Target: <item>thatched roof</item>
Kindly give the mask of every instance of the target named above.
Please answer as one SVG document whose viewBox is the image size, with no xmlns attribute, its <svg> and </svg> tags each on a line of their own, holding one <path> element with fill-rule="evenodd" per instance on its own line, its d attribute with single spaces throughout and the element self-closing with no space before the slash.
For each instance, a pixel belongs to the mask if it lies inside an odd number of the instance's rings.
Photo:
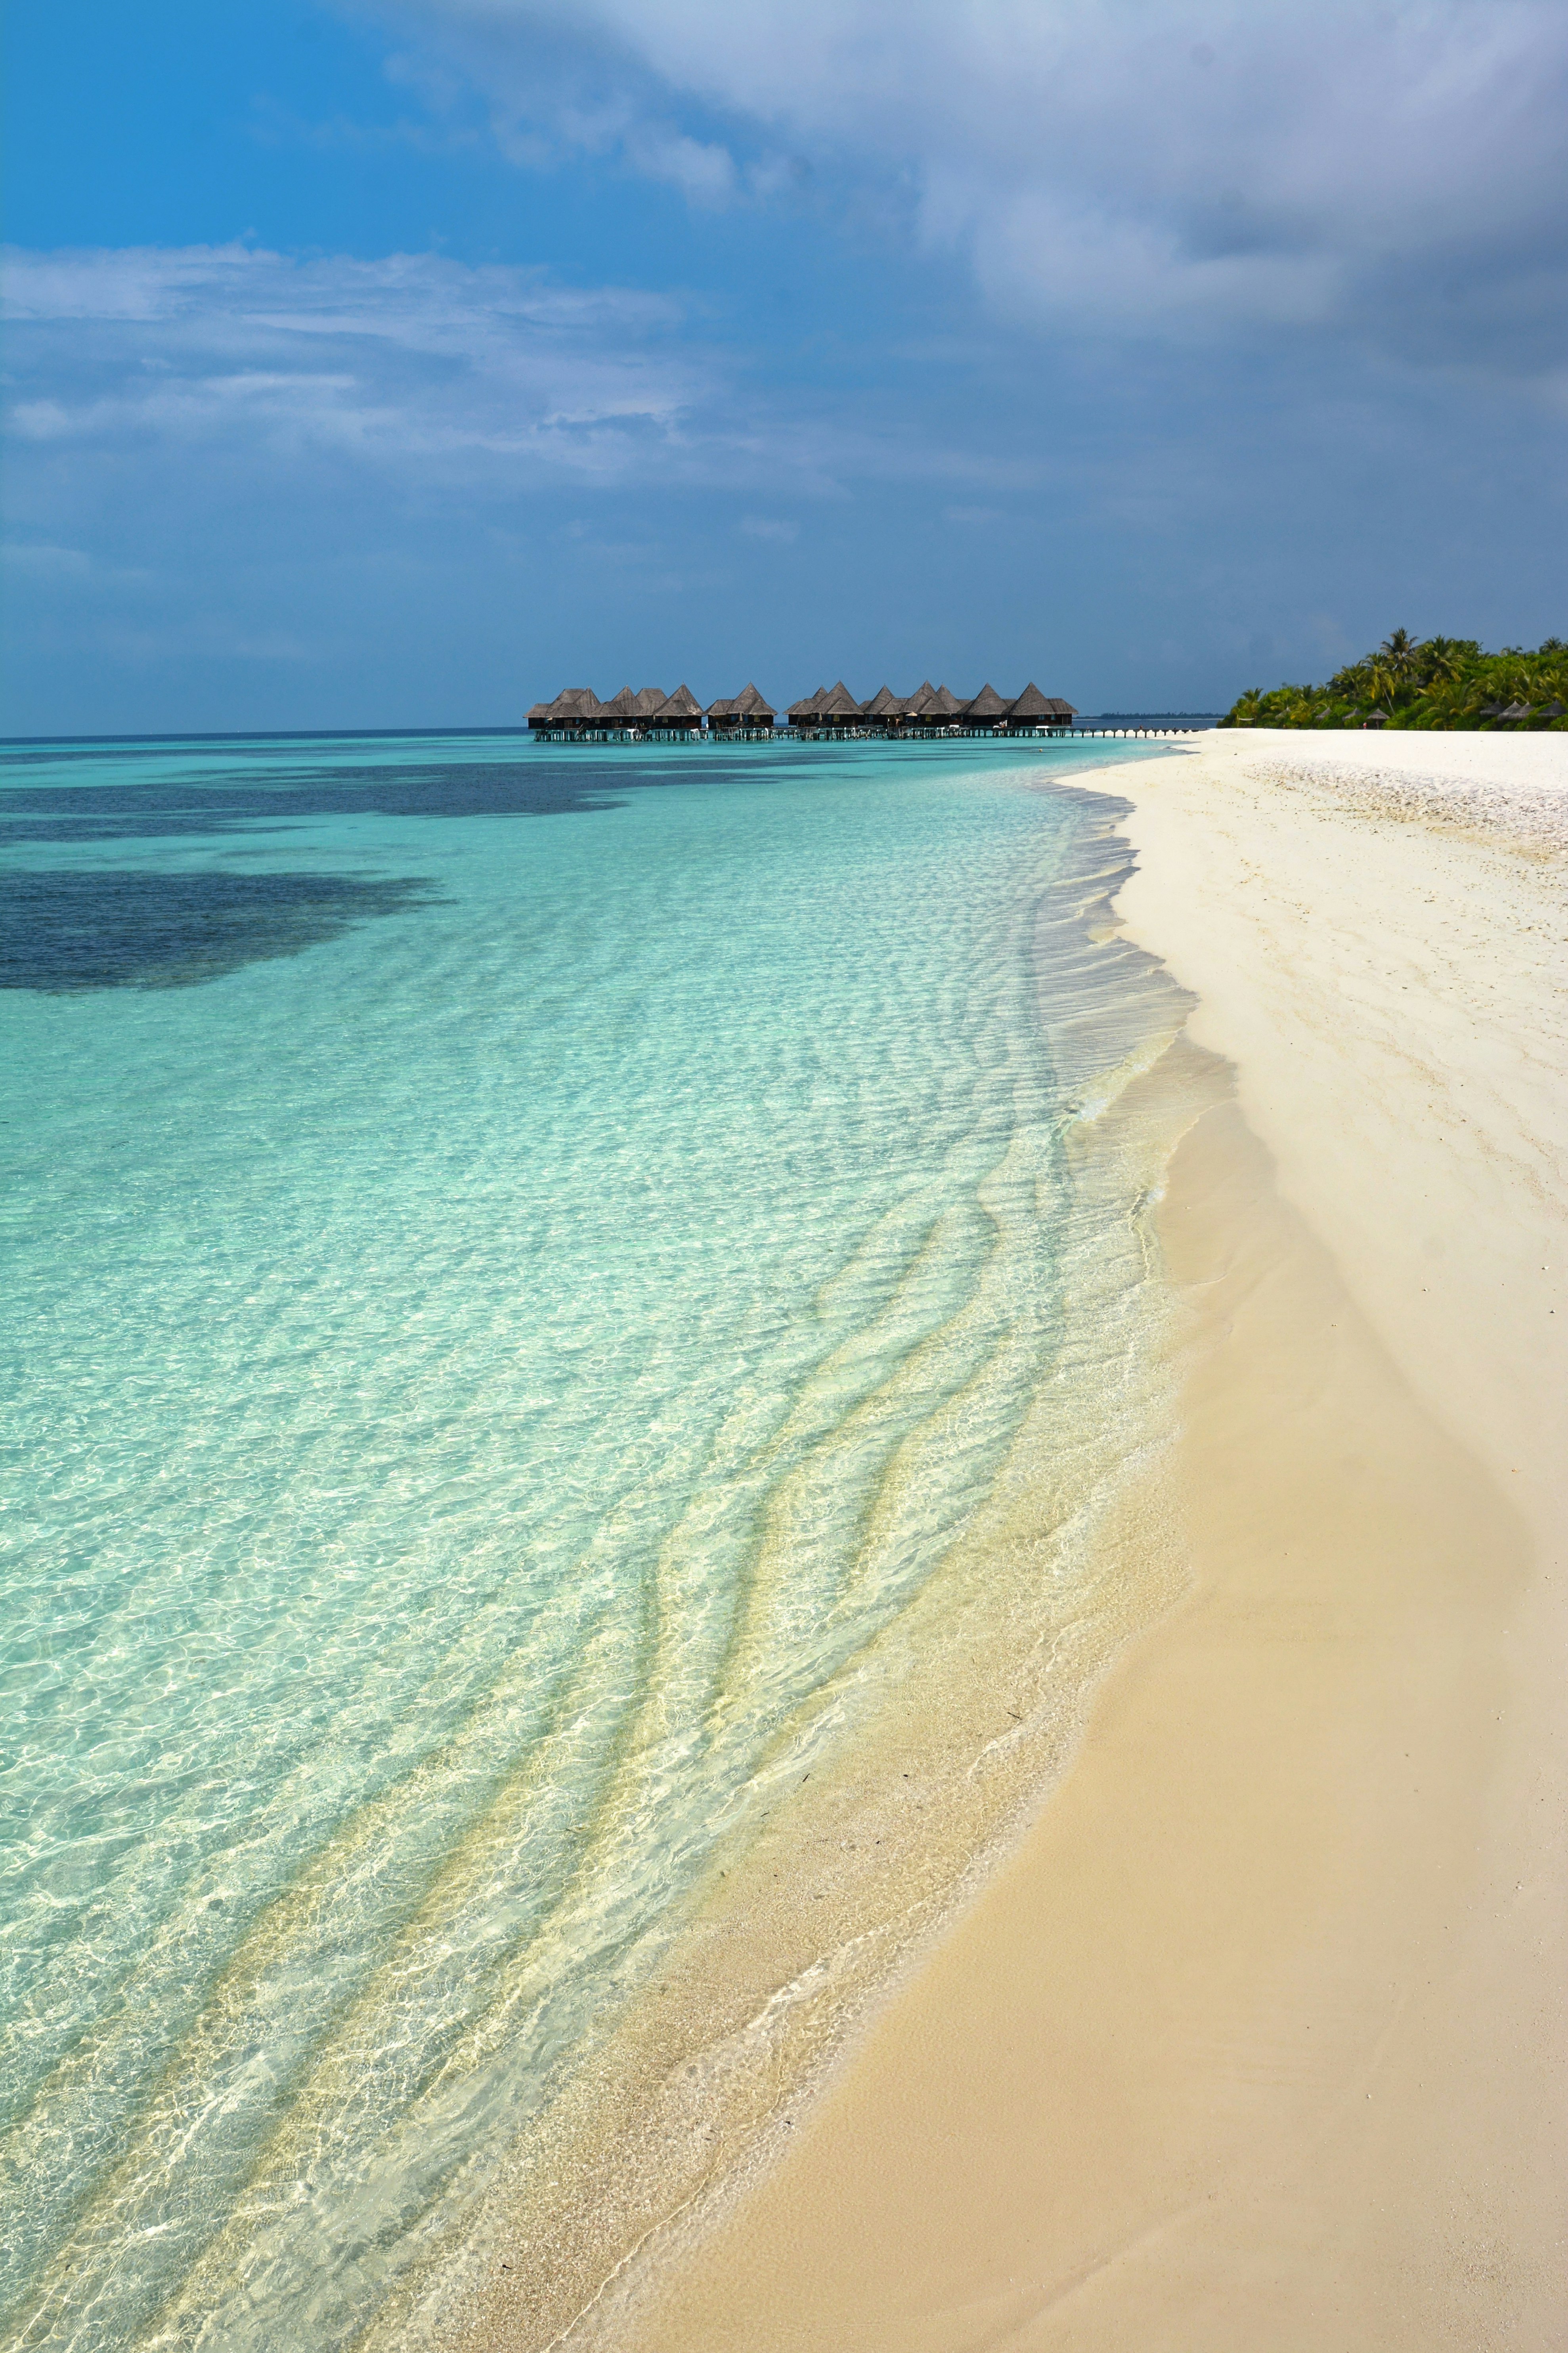
<svg viewBox="0 0 1568 2353">
<path fill-rule="evenodd" d="M 749 681 L 738 696 L 721 699 L 709 706 L 709 718 L 730 719 L 739 721 L 764 719 L 771 723 L 775 715 L 773 708 L 762 696 L 753 682 Z"/>
<path fill-rule="evenodd" d="M 605 710 L 591 688 L 584 688 L 563 690 L 552 702 L 534 706 L 529 714 L 531 721 L 537 715 L 542 720 L 556 723 L 592 722 Z"/>
<path fill-rule="evenodd" d="M 1076 715 L 1075 706 L 1059 698 L 1046 697 L 1031 681 L 1009 708 L 1009 717 L 1015 723 L 1066 721 Z"/>
<path fill-rule="evenodd" d="M 987 682 L 969 703 L 962 703 L 946 687 L 933 688 L 928 679 L 910 697 L 900 697 L 886 684 L 864 705 L 858 702 L 841 679 L 830 690 L 819 686 L 814 694 L 789 706 L 787 718 L 797 724 L 868 717 L 890 721 L 924 720 L 936 725 L 962 716 L 984 723 L 1006 718 L 1016 723 L 1067 723 L 1076 716 L 1075 707 L 1060 698 L 1045 697 L 1032 681 L 1010 704 Z M 700 723 L 704 713 L 685 683 L 668 694 L 655 687 L 634 691 L 624 685 L 607 703 L 601 703 L 591 688 L 564 689 L 550 702 L 534 703 L 526 713 L 529 725 L 588 725 L 636 722 L 689 726 Z M 738 696 L 718 700 L 708 708 L 714 721 L 773 723 L 776 712 L 750 681 Z M 1490 706 L 1485 714 L 1513 722 L 1528 714 L 1525 705 Z"/>
</svg>

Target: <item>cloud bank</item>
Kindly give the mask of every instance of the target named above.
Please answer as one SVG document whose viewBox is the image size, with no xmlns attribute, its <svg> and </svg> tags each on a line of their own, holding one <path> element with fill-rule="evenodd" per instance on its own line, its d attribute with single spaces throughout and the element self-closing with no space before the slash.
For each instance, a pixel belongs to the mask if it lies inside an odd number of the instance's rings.
<svg viewBox="0 0 1568 2353">
<path fill-rule="evenodd" d="M 496 716 L 575 675 L 677 675 L 706 648 L 715 692 L 752 674 L 780 693 L 861 659 L 869 677 L 1051 670 L 1084 705 L 1226 701 L 1251 678 L 1320 670 L 1394 625 L 1529 639 L 1560 628 L 1568 258 L 1560 126 L 1568 97 L 1568 10 L 1557 0 L 1177 5 L 1160 0 L 315 0 L 374 26 L 363 85 L 323 81 L 307 67 L 232 134 L 267 162 L 284 246 L 303 223 L 347 250 L 289 252 L 245 237 L 193 166 L 177 215 L 205 230 L 169 246 L 14 253 L 7 262 L 5 632 L 12 727 L 383 722 Z M 393 142 L 407 161 L 414 198 L 353 160 Z M 127 191 L 118 166 L 103 176 L 106 235 Z M 339 205 L 331 219 L 301 209 L 302 185 Z M 376 121 L 385 73 L 399 121 Z"/>
<path fill-rule="evenodd" d="M 540 269 L 461 263 L 431 254 L 295 258 L 237 243 L 221 247 L 0 254 L 0 309 L 8 342 L 7 429 L 18 454 L 164 451 L 216 463 L 227 448 L 248 471 L 314 459 L 384 472 L 431 492 L 445 487 L 514 493 L 536 485 L 762 486 L 794 496 L 833 497 L 858 480 L 930 480 L 959 484 L 1018 478 L 1018 461 L 954 445 L 900 421 L 892 405 L 862 419 L 760 387 L 746 353 L 709 342 L 681 300 L 660 290 L 562 287 Z"/>
<path fill-rule="evenodd" d="M 496 135 L 524 163 L 563 152 L 618 153 L 632 170 L 678 182 L 700 204 L 794 201 L 808 171 L 840 193 L 874 181 L 888 220 L 926 248 L 963 254 L 995 311 L 1082 332 L 1212 339 L 1254 331 L 1333 330 L 1415 361 L 1530 375 L 1560 363 L 1568 281 L 1568 177 L 1562 169 L 1563 122 L 1568 118 L 1568 14 L 1558 0 L 1323 0 L 1162 5 L 1154 0 L 391 0 L 378 13 L 403 30 L 403 73 L 450 92 L 454 73 L 483 95 Z"/>
<path fill-rule="evenodd" d="M 486 688 L 485 667 L 509 669 L 526 633 L 546 629 L 573 646 L 612 609 L 623 636 L 654 613 L 690 660 L 679 600 L 704 596 L 733 613 L 749 551 L 775 564 L 800 540 L 802 512 L 850 512 L 858 497 L 908 482 L 960 491 L 1031 478 L 1026 454 L 944 432 L 908 402 L 846 405 L 820 388 L 771 385 L 749 346 L 721 338 L 692 301 L 656 290 L 563 286 L 541 269 L 424 255 L 295 257 L 240 243 L 0 255 L 6 356 L 7 494 L 3 563 L 11 725 L 47 732 L 119 677 L 161 717 L 160 694 L 216 722 L 268 715 L 235 677 L 259 665 L 313 673 L 328 707 L 353 719 L 415 691 L 449 710 L 504 711 L 516 696 Z"/>
</svg>

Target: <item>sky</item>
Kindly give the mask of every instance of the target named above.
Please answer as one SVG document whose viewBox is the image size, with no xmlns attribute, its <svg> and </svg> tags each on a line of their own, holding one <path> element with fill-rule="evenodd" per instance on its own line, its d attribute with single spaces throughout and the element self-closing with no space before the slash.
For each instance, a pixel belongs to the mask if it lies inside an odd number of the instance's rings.
<svg viewBox="0 0 1568 2353">
<path fill-rule="evenodd" d="M 511 725 L 563 685 L 689 684 L 705 702 L 752 680 L 781 703 L 824 683 L 1039 687 L 1089 710 L 1221 709 L 1247 686 L 1320 677 L 1398 627 L 1517 644 L 1568 632 L 1568 6 L 1556 0 L 12 0 L 4 52 L 0 731 L 12 733 Z"/>
</svg>

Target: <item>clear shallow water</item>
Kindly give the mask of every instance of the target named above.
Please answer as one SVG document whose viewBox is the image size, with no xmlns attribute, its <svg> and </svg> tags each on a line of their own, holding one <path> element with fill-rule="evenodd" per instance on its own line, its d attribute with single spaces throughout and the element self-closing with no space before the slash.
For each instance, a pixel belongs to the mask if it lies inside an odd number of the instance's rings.
<svg viewBox="0 0 1568 2353">
<path fill-rule="evenodd" d="M 1106 804 L 1019 789 L 1020 771 L 1066 777 L 1107 755 L 845 751 L 560 755 L 472 740 L 26 749 L 4 763 L 0 840 L 14 876 L 0 1004 L 5 1043 L 4 1725 L 0 2148 L 7 2217 L 0 2312 L 19 2345 L 347 2344 L 395 2278 L 406 2232 L 551 2093 L 726 1840 L 743 1839 L 771 1773 L 816 1731 L 813 1707 L 913 1604 L 985 1497 L 1061 1345 L 1060 1250 L 1072 1193 L 1060 1140 L 1096 1068 L 1070 961 L 1041 966 L 1041 906 L 1091 864 Z"/>
</svg>

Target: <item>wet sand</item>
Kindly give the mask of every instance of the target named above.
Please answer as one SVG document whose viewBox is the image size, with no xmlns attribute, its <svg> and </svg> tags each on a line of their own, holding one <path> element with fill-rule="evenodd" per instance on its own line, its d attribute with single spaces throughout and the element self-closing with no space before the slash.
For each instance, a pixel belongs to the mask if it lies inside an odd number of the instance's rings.
<svg viewBox="0 0 1568 2353">
<path fill-rule="evenodd" d="M 1563 1590 L 1568 1332 L 1563 821 L 1568 746 L 1554 739 L 1314 738 L 1225 737 L 1129 776 L 1142 870 L 1120 900 L 1129 930 L 1200 997 L 1189 1036 L 1234 1068 L 1237 1101 L 1206 1111 L 1177 1151 L 1158 1222 L 1190 1336 L 1173 1508 L 1192 1580 L 1185 1599 L 1106 1678 L 1078 1756 L 1019 1848 L 799 2116 L 789 2156 L 694 2248 L 660 2250 L 574 2340 L 665 2352 L 984 2348 L 1542 2348 L 1564 2342 Z"/>
</svg>

